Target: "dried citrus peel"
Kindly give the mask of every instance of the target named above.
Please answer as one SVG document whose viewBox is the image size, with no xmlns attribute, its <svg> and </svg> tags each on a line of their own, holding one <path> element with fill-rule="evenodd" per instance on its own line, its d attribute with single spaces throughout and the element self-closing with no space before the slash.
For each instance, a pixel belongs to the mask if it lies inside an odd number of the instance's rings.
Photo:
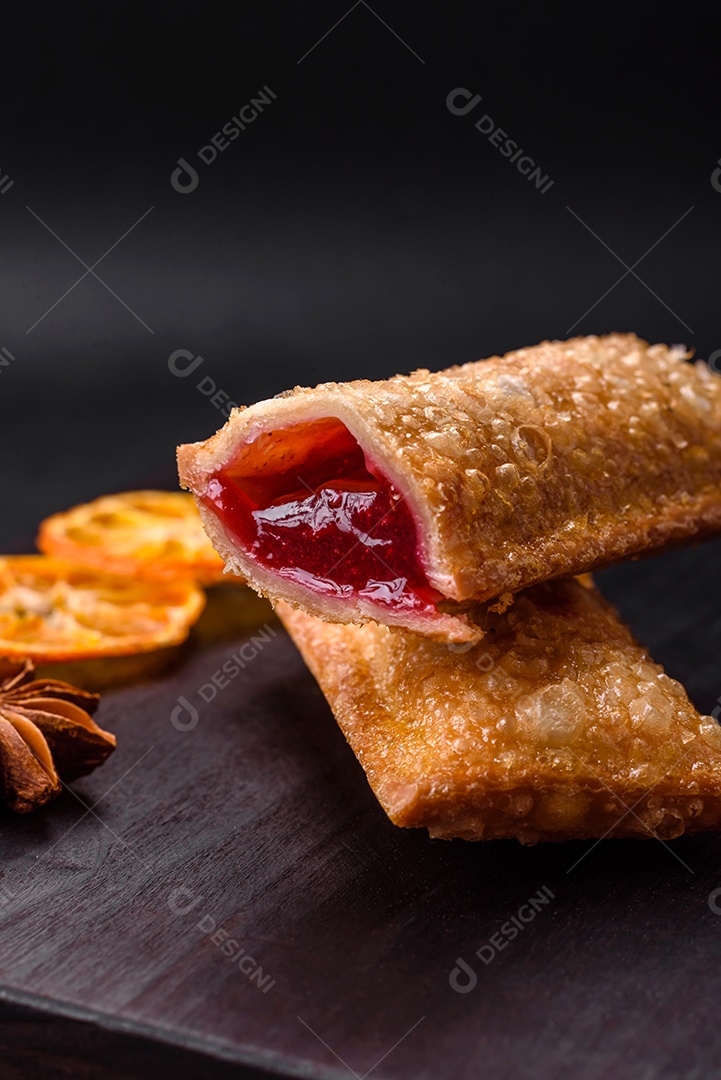
<svg viewBox="0 0 721 1080">
<path fill-rule="evenodd" d="M 48 662 L 128 655 L 155 650 L 181 643 L 204 608 L 204 593 L 187 576 L 170 581 L 113 576 L 74 566 L 43 556 L 9 556 L 0 559 L 0 656 L 11 657 L 27 656 L 38 662 Z"/>
<path fill-rule="evenodd" d="M 37 541 L 39 549 L 52 557 L 112 574 L 130 574 L 165 580 L 184 574 L 209 584 L 223 579 L 223 562 L 206 535 L 192 497 L 184 493 L 145 490 L 105 496 L 49 517 L 41 523 Z"/>
</svg>

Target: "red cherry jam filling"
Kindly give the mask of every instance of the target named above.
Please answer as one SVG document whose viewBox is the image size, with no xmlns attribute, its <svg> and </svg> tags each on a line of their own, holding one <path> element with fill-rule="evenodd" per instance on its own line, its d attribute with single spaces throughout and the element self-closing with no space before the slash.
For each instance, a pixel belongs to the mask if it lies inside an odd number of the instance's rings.
<svg viewBox="0 0 721 1080">
<path fill-rule="evenodd" d="M 211 478 L 204 499 L 249 555 L 262 566 L 319 594 L 361 598 L 395 610 L 432 615 L 442 595 L 429 584 L 419 558 L 415 524 L 406 501 L 388 480 L 370 466 L 360 446 L 340 421 L 326 419 L 263 435 L 244 445 L 235 460 Z"/>
</svg>

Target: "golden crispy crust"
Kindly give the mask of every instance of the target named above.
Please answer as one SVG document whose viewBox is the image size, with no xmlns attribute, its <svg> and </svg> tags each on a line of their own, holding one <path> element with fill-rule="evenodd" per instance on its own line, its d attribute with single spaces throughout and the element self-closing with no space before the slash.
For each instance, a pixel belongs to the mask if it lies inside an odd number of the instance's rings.
<svg viewBox="0 0 721 1080">
<path fill-rule="evenodd" d="M 395 825 L 426 827 L 433 837 L 479 839 L 514 837 L 525 843 L 609 835 L 666 838 L 721 825 L 721 729 L 713 719 L 698 715 L 680 684 L 666 676 L 641 647 L 596 590 L 571 578 L 534 587 L 520 594 L 506 614 L 478 611 L 488 633 L 480 644 L 458 648 L 371 623 L 364 626 L 332 625 L 279 603 L 278 612 L 324 692 L 381 805 Z"/>
<path fill-rule="evenodd" d="M 430 583 L 452 602 L 448 611 L 458 614 L 467 600 L 483 601 L 555 577 L 578 573 L 721 530 L 721 380 L 704 365 L 684 362 L 682 349 L 648 344 L 629 333 L 552 342 L 433 374 L 424 371 L 379 382 L 363 381 L 301 389 L 233 413 L 224 428 L 208 441 L 178 448 L 180 482 L 202 497 L 212 472 L 234 460 L 243 446 L 263 433 L 273 432 L 266 463 L 271 470 L 279 456 L 297 453 L 290 440 L 283 442 L 283 429 L 328 417 L 339 418 L 375 463 L 406 497 L 417 522 L 422 558 Z M 351 602 L 332 606 L 253 564 L 236 541 L 227 536 L 214 514 L 200 505 L 207 531 L 230 570 L 244 574 L 257 589 L 335 621 L 361 621 L 370 616 Z M 450 621 L 436 636 L 455 636 Z"/>
</svg>

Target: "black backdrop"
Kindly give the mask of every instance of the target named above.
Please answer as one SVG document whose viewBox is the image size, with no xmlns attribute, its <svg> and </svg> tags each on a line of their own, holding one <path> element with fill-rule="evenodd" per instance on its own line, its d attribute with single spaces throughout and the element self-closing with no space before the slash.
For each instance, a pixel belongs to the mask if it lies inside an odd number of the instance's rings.
<svg viewBox="0 0 721 1080">
<path fill-rule="evenodd" d="M 33 531 L 40 517 L 77 501 L 171 473 L 176 442 L 207 436 L 219 426 L 228 399 L 244 403 L 297 384 L 439 367 L 569 333 L 633 330 L 650 339 L 686 343 L 721 366 L 718 293 L 721 226 L 721 5 L 708 2 L 501 4 L 330 0 L 314 4 L 179 2 L 16 3 L 0 5 L 0 231 L 0 435 L 3 505 L 0 548 Z M 386 836 L 361 799 L 362 775 L 335 773 L 333 739 L 308 676 L 302 686 L 291 663 L 280 684 L 262 659 L 245 690 L 249 721 L 269 702 L 268 726 L 221 759 L 235 779 L 279 741 L 300 766 L 302 809 L 289 827 L 294 849 L 273 810 L 246 845 L 269 907 L 258 909 L 256 925 L 277 927 L 276 910 L 291 919 L 277 940 L 286 972 L 304 971 L 287 1001 L 303 1000 L 327 962 L 363 1009 L 351 1040 L 369 1054 L 376 1029 L 388 1048 L 405 1028 L 395 1017 L 396 986 L 402 1014 L 416 993 L 434 1004 L 433 967 L 449 940 L 471 940 L 511 910 L 541 867 L 567 899 L 532 944 L 498 965 L 468 1012 L 420 1030 L 440 1039 L 456 1064 L 477 1046 L 505 1071 L 548 1076 L 560 1060 L 566 1076 L 620 1076 L 694 1078 L 718 1074 L 718 906 L 718 836 L 680 843 L 682 866 L 658 845 L 604 845 L 568 879 L 564 853 L 439 849 L 410 834 Z M 602 585 L 639 637 L 709 713 L 720 701 L 719 541 L 606 572 Z M 122 867 L 79 828 L 27 906 L 24 891 L 2 916 L 16 941 L 49 953 L 33 921 L 51 887 L 62 930 L 78 876 L 98 860 L 111 907 L 93 909 L 92 961 L 128 953 L 114 893 Z M 128 779 L 139 795 L 113 805 L 122 837 L 158 804 L 169 828 L 203 819 L 179 802 L 171 768 L 153 796 L 141 768 Z M 215 865 L 202 846 L 203 891 L 246 907 L 246 883 L 228 885 L 226 825 L 234 816 L 222 812 Z M 21 839 L 7 833 L 7 866 L 20 876 L 49 847 L 44 822 L 31 816 Z M 45 1044 L 0 1008 L 0 1029 L 22 1057 L 23 1077 Z M 246 127 L 207 165 L 198 151 L 237 116 Z M 67 972 L 23 955 L 19 971 L 67 989 Z M 333 790 L 305 799 L 318 746 Z M 183 193 L 170 181 L 182 157 L 197 171 L 197 186 Z M 445 103 L 454 89 L 482 97 L 464 116 Z M 198 847 L 172 852 L 156 863 L 160 881 Z M 141 687 L 137 707 L 120 718 L 147 737 Z M 327 877 L 326 884 L 297 909 L 283 899 Z M 206 729 L 223 741 L 232 707 Z M 154 703 L 148 721 L 163 738 L 164 715 Z M 539 167 L 545 193 L 519 168 Z M 356 919 L 361 950 L 342 934 Z M 341 790 L 341 826 L 328 825 Z M 82 1031 L 84 1069 L 95 1051 Z M 155 937 L 145 959 L 166 955 Z M 451 1051 L 464 1016 L 467 1038 Z M 142 921 L 155 912 L 141 892 Z M 297 931 L 302 950 L 286 953 Z M 371 962 L 384 961 L 381 985 Z"/>
<path fill-rule="evenodd" d="M 176 442 L 209 435 L 224 417 L 197 385 L 224 391 L 218 401 L 248 402 L 298 383 L 440 367 L 552 337 L 629 328 L 650 339 L 688 343 L 704 356 L 721 349 L 717 310 L 721 193 L 713 186 L 721 145 L 719 121 L 721 9 L 713 3 L 553 4 L 399 3 L 242 4 L 203 2 L 6 4 L 0 13 L 3 47 L 0 158 L 0 221 L 3 235 L 0 400 L 4 504 L 2 542 L 33 528 L 39 516 L 168 467 Z M 246 117 L 246 127 L 206 165 L 197 153 L 235 117 Z M 181 157 L 194 165 L 199 179 L 193 191 L 176 191 L 170 179 Z M 483 97 L 465 116 L 451 113 L 445 99 L 457 87 Z M 167 357 L 183 349 L 176 367 L 204 358 L 185 379 L 170 373 Z M 533 169 L 554 182 L 543 192 L 517 168 Z M 505 131 L 491 140 L 475 126 Z"/>
</svg>

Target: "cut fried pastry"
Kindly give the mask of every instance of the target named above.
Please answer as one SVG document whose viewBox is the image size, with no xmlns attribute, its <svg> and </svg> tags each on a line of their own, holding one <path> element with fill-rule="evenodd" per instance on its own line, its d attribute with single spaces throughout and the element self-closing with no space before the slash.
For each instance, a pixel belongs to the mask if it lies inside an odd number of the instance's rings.
<svg viewBox="0 0 721 1080">
<path fill-rule="evenodd" d="M 442 640 L 477 640 L 481 634 L 468 613 L 468 604 L 710 534 L 721 529 L 721 380 L 703 364 L 687 364 L 682 348 L 648 344 L 628 333 L 547 343 L 432 374 L 425 370 L 379 382 L 334 383 L 296 391 L 234 412 L 222 430 L 206 442 L 179 447 L 180 482 L 195 494 L 209 536 L 231 571 L 242 574 L 260 592 L 337 623 L 377 620 Z"/>
<path fill-rule="evenodd" d="M 475 613 L 487 632 L 483 642 L 469 647 L 448 645 L 372 623 L 362 626 L 330 624 L 280 602 L 277 610 L 322 689 L 378 800 L 395 825 L 425 827 L 433 837 L 475 839 L 516 838 L 527 845 L 543 840 L 620 836 L 674 838 L 685 832 L 718 828 L 721 823 L 721 728 L 712 718 L 699 716 L 682 687 L 653 662 L 597 591 L 572 578 L 525 590 L 503 615 L 486 608 Z"/>
</svg>

